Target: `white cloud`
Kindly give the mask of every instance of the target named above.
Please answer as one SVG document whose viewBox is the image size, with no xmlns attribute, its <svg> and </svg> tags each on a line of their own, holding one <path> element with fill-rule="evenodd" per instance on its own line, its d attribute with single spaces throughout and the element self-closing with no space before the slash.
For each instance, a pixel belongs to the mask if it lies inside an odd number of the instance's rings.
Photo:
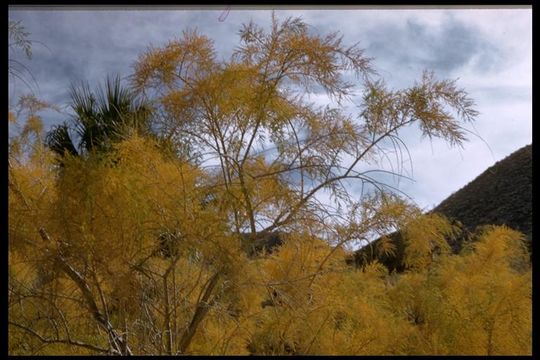
<svg viewBox="0 0 540 360">
<path fill-rule="evenodd" d="M 345 43 L 351 44 L 359 41 L 367 56 L 374 57 L 374 65 L 392 86 L 401 87 L 411 85 L 425 67 L 430 65 L 442 77 L 459 78 L 458 85 L 465 88 L 476 101 L 480 115 L 475 125 L 478 132 L 493 150 L 493 156 L 482 140 L 472 137 L 463 150 L 451 149 L 441 141 L 435 140 L 432 145 L 428 140 L 419 141 L 417 132 L 411 129 L 402 133 L 412 155 L 415 183 L 404 181 L 399 186 L 424 207 L 431 207 L 473 179 L 489 166 L 532 140 L 532 9 L 463 9 L 395 10 L 381 9 L 291 10 L 275 10 L 280 21 L 287 16 L 300 16 L 316 30 L 323 32 L 339 30 L 344 36 Z M 216 49 L 222 58 L 227 58 L 238 44 L 238 31 L 243 23 L 253 21 L 268 28 L 271 18 L 271 10 L 238 10 L 233 7 L 223 21 L 218 20 L 224 9 L 218 7 L 205 10 L 181 11 L 31 11 L 9 11 L 10 18 L 20 19 L 32 34 L 30 38 L 43 42 L 49 49 L 36 45 L 34 59 L 25 63 L 30 67 L 39 82 L 42 96 L 47 100 L 66 101 L 70 80 L 90 80 L 93 85 L 102 82 L 106 73 L 127 75 L 138 55 L 151 44 L 158 46 L 179 35 L 186 27 L 194 27 L 214 40 Z M 326 103 L 325 95 L 313 94 L 310 99 L 318 104 Z M 346 112 L 357 111 L 350 106 Z M 58 120 L 51 118 L 48 123 Z"/>
</svg>

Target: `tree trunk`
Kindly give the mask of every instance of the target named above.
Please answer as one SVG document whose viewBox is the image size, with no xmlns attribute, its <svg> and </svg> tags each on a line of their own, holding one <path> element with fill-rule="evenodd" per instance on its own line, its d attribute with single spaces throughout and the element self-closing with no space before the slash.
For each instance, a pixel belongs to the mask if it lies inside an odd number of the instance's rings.
<svg viewBox="0 0 540 360">
<path fill-rule="evenodd" d="M 199 325 L 202 321 L 208 312 L 210 308 L 213 304 L 214 300 L 208 302 L 208 300 L 219 280 L 220 272 L 218 271 L 210 279 L 202 297 L 198 304 L 192 319 L 188 327 L 184 331 L 180 339 L 178 346 L 178 350 L 181 354 L 185 353 L 191 342 Z"/>
</svg>

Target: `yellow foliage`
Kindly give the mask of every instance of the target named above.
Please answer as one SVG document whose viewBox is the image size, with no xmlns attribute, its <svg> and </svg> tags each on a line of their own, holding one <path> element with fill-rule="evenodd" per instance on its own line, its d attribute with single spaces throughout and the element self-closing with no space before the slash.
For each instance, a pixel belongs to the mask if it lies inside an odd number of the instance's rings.
<svg viewBox="0 0 540 360">
<path fill-rule="evenodd" d="M 369 61 L 356 46 L 345 48 L 336 32 L 325 36 L 313 35 L 299 18 L 280 23 L 273 17 L 270 34 L 252 23 L 240 30 L 241 44 L 230 61 L 217 62 L 211 40 L 191 30 L 160 48 L 150 48 L 135 65 L 134 90 L 155 94 L 156 120 L 166 139 L 158 141 L 136 135 L 117 143 L 109 152 L 84 156 L 66 155 L 58 165 L 40 141 L 43 127 L 37 112 L 51 106 L 34 98 L 24 96 L 19 103 L 29 113 L 20 135 L 10 142 L 9 183 L 9 354 L 235 355 L 482 355 L 531 353 L 531 268 L 521 234 L 503 227 L 486 228 L 464 252 L 451 255 L 447 240 L 460 231 L 439 214 L 421 215 L 419 208 L 382 191 L 356 202 L 347 186 L 353 180 L 380 187 L 359 164 L 374 164 L 383 140 L 417 119 L 425 136 L 438 136 L 456 144 L 464 139 L 459 123 L 442 108 L 453 108 L 465 122 L 475 116 L 471 100 L 450 81 L 437 81 L 427 72 L 419 85 L 400 91 L 387 91 L 383 83 L 366 80 L 365 108 L 359 124 L 338 108 L 317 108 L 303 100 L 303 93 L 321 89 L 339 101 L 351 93 L 351 86 L 340 75 L 350 69 L 360 76 L 369 74 Z M 359 270 L 347 264 L 347 243 L 401 227 L 405 240 L 405 273 L 390 273 L 377 260 Z M 243 241 L 273 231 L 279 232 L 284 244 L 263 254 L 246 254 Z M 399 248 L 383 237 L 378 253 L 391 256 Z M 321 191 L 328 191 L 336 205 L 321 204 L 315 196 Z M 178 152 L 188 147 L 188 154 L 163 153 L 163 142 Z M 36 148 L 24 161 L 25 146 Z"/>
<path fill-rule="evenodd" d="M 400 312 L 416 325 L 416 330 L 409 340 L 408 353 L 449 355 L 466 354 L 476 355 L 513 354 L 531 354 L 531 269 L 515 268 L 513 259 L 524 256 L 521 234 L 503 227 L 495 227 L 480 235 L 479 241 L 474 243 L 472 251 L 466 252 L 462 255 L 443 256 L 438 264 L 426 273 L 410 273 L 403 275 L 389 293 L 390 297 Z"/>
<path fill-rule="evenodd" d="M 445 249 L 444 237 L 457 231 L 439 216 L 420 217 L 410 221 L 406 230 L 410 269 L 404 274 L 389 274 L 384 266 L 375 262 L 358 271 L 346 264 L 347 252 L 307 233 L 292 231 L 283 235 L 284 244 L 272 253 L 248 260 L 237 236 L 229 231 L 229 219 L 213 207 L 203 205 L 205 174 L 192 165 L 164 157 L 150 140 L 136 136 L 117 145 L 110 158 L 67 158 L 60 174 L 54 171 L 53 163 L 28 163 L 10 168 L 9 227 L 10 320 L 17 323 L 40 316 L 67 322 L 72 338 L 107 349 L 108 338 L 99 330 L 76 285 L 53 260 L 56 252 L 83 276 L 101 309 L 115 328 L 128 328 L 131 350 L 135 353 L 167 353 L 167 338 L 160 334 L 171 331 L 171 352 L 176 351 L 214 275 L 220 275 L 208 298 L 209 310 L 194 335 L 185 354 L 275 354 L 364 355 L 531 354 L 531 272 L 521 234 L 503 227 L 486 228 L 463 254 L 451 255 Z M 13 324 L 10 328 L 10 353 L 17 354 L 41 347 L 41 341 Z M 254 199 L 270 196 L 280 186 L 270 178 L 262 184 L 248 180 L 246 187 Z M 95 354 L 92 349 L 55 343 L 40 350 L 44 354 Z M 55 336 L 45 320 L 33 322 L 33 329 L 48 339 Z M 249 171 L 265 173 L 268 166 L 263 159 L 248 165 Z M 37 230 L 44 225 L 53 243 L 45 243 Z M 160 239 L 169 239 L 168 256 L 160 246 Z M 437 246 L 442 249 L 435 262 L 430 255 Z"/>
<path fill-rule="evenodd" d="M 438 256 L 442 254 L 447 254 L 450 250 L 447 240 L 453 237 L 459 232 L 459 228 L 452 224 L 445 218 L 438 214 L 434 213 L 420 216 L 414 219 L 406 225 L 403 231 L 405 243 L 405 254 L 404 261 L 406 266 L 411 268 L 424 269 L 428 267 L 434 259 L 434 256 Z"/>
</svg>

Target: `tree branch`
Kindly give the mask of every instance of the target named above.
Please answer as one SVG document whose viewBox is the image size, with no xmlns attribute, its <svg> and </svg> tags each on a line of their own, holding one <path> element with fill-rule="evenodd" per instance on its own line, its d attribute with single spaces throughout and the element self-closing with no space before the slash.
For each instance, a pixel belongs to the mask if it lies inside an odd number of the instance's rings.
<svg viewBox="0 0 540 360">
<path fill-rule="evenodd" d="M 186 351 L 190 344 L 195 334 L 196 330 L 208 312 L 210 308 L 213 304 L 214 300 L 208 302 L 208 300 L 218 282 L 220 276 L 220 272 L 218 271 L 211 277 L 204 291 L 204 293 L 200 301 L 198 302 L 197 307 L 190 323 L 183 333 L 180 339 L 178 347 L 178 352 L 182 354 Z"/>
<path fill-rule="evenodd" d="M 65 344 L 81 347 L 103 353 L 110 353 L 109 349 L 102 348 L 91 344 L 83 343 L 84 342 L 68 339 L 52 339 L 46 338 L 30 328 L 18 323 L 9 320 L 7 324 L 14 326 L 23 330 L 27 333 L 32 335 L 37 338 L 42 342 L 46 344 L 62 343 Z"/>
<path fill-rule="evenodd" d="M 81 292 L 83 297 L 90 312 L 93 317 L 97 322 L 101 326 L 105 329 L 109 337 L 109 340 L 111 344 L 117 352 L 123 355 L 133 355 L 130 349 L 124 341 L 123 337 L 117 334 L 111 323 L 100 312 L 91 290 L 87 283 L 79 273 L 70 265 L 66 261 L 60 254 L 53 254 L 55 260 L 60 268 L 77 286 Z M 40 228 L 39 233 L 44 241 L 50 243 L 51 241 L 49 236 L 44 228 Z M 50 253 L 48 249 L 45 250 Z"/>
</svg>

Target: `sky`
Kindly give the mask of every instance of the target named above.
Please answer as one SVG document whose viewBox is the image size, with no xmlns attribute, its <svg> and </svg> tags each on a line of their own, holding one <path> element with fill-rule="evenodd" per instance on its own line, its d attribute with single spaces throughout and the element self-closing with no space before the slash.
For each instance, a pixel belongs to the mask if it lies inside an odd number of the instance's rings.
<svg viewBox="0 0 540 360">
<path fill-rule="evenodd" d="M 433 70 L 439 79 L 457 79 L 457 85 L 466 89 L 480 113 L 473 125 L 466 126 L 472 133 L 462 148 L 451 147 L 443 141 L 420 138 L 418 129 L 411 128 L 401 133 L 413 162 L 405 165 L 406 175 L 413 179 L 391 183 L 409 196 L 424 210 L 429 210 L 471 181 L 489 167 L 518 149 L 532 142 L 532 12 L 531 8 L 389 8 L 342 7 L 326 8 L 257 8 L 216 6 L 203 8 L 187 7 L 147 8 L 82 8 L 10 7 L 9 20 L 21 21 L 33 43 L 33 58 L 27 59 L 19 53 L 10 52 L 8 56 L 18 60 L 28 68 L 35 80 L 32 90 L 41 99 L 68 109 L 70 84 L 83 80 L 89 82 L 92 88 L 102 83 L 107 74 L 129 77 L 137 57 L 151 46 L 158 47 L 181 35 L 183 30 L 193 28 L 213 39 L 218 56 L 227 60 L 239 42 L 238 30 L 251 20 L 267 29 L 271 21 L 272 9 L 280 21 L 290 16 L 300 17 L 321 34 L 337 31 L 341 32 L 345 45 L 357 43 L 372 60 L 372 65 L 391 87 L 396 89 L 411 86 L 421 77 L 423 70 Z M 17 96 L 29 91 L 28 87 L 15 79 L 10 79 L 9 88 L 10 103 L 16 102 Z M 68 116 L 47 112 L 43 115 L 46 128 L 64 121 Z M 315 96 L 310 100 L 323 104 L 327 99 Z M 351 106 L 345 109 L 353 114 L 359 111 Z"/>
</svg>

